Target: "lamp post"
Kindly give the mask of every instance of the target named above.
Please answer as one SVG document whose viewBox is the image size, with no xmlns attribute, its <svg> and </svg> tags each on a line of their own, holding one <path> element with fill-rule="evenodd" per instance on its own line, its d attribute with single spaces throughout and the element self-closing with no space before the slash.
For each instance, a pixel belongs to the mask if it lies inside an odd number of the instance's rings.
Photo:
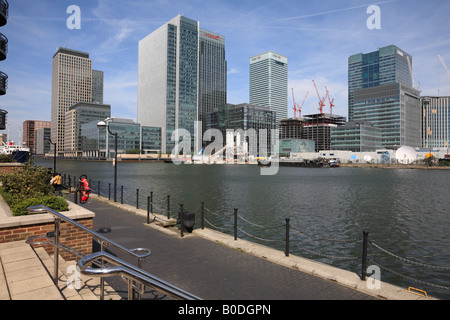
<svg viewBox="0 0 450 320">
<path fill-rule="evenodd" d="M 114 135 L 115 139 L 115 150 L 114 169 L 114 202 L 116 202 L 117 198 L 116 199 L 117 191 L 117 151 L 118 137 L 118 133 L 112 133 L 110 130 L 108 121 L 110 120 L 109 118 L 104 121 L 102 121 L 98 122 L 97 126 L 99 130 L 105 129 L 105 127 L 106 127 L 109 133 L 109 134 Z"/>
<path fill-rule="evenodd" d="M 56 174 L 56 153 L 57 149 L 56 147 L 56 143 L 53 143 L 50 137 L 44 137 L 44 140 L 46 140 L 50 142 L 54 147 L 54 160 L 53 173 Z"/>
</svg>

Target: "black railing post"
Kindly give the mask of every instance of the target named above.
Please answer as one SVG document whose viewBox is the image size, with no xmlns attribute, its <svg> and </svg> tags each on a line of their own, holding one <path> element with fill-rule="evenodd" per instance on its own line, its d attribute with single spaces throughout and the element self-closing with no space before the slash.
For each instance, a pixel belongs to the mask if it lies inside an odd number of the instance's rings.
<svg viewBox="0 0 450 320">
<path fill-rule="evenodd" d="M 286 257 L 289 257 L 290 249 L 290 218 L 286 218 L 286 246 L 285 253 Z"/>
<path fill-rule="evenodd" d="M 234 210 L 234 239 L 236 242 L 237 238 L 237 214 L 238 210 L 236 207 Z"/>
<path fill-rule="evenodd" d="M 204 229 L 204 215 L 205 203 L 203 202 L 201 202 L 201 229 Z"/>
<path fill-rule="evenodd" d="M 99 180 L 97 184 L 98 186 L 98 196 L 100 196 L 100 189 L 101 185 Z"/>
<path fill-rule="evenodd" d="M 121 204 L 123 204 L 123 191 L 124 187 L 122 185 L 121 187 Z"/>
<path fill-rule="evenodd" d="M 153 192 L 150 192 L 150 204 L 149 202 L 150 208 L 150 213 L 154 214 L 153 213 Z"/>
<path fill-rule="evenodd" d="M 151 223 L 150 222 L 150 196 L 148 196 L 147 199 L 147 224 Z"/>
<path fill-rule="evenodd" d="M 137 189 L 136 192 L 136 209 L 139 209 L 139 189 Z"/>
<path fill-rule="evenodd" d="M 181 237 L 184 237 L 184 222 L 183 224 L 184 216 L 184 205 L 182 204 L 180 204 L 180 209 L 178 217 L 178 220 L 180 224 L 180 233 Z"/>
<path fill-rule="evenodd" d="M 362 268 L 361 279 L 364 281 L 366 281 L 367 269 L 367 248 L 369 232 L 363 231 L 363 245 L 362 264 Z"/>
<path fill-rule="evenodd" d="M 170 195 L 167 195 L 167 218 L 170 219 Z"/>
<path fill-rule="evenodd" d="M 108 194 L 108 200 L 111 200 L 111 183 L 109 183 Z"/>
</svg>

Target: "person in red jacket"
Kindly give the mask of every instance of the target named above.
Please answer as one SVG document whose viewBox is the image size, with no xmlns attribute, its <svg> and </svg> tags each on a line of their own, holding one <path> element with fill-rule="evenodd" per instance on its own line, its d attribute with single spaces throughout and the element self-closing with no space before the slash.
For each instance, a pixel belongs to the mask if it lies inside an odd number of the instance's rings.
<svg viewBox="0 0 450 320">
<path fill-rule="evenodd" d="M 86 203 L 89 198 L 90 192 L 89 181 L 88 183 L 87 176 L 85 175 L 83 175 L 79 178 L 81 178 L 80 183 L 81 199 L 81 203 Z"/>
</svg>

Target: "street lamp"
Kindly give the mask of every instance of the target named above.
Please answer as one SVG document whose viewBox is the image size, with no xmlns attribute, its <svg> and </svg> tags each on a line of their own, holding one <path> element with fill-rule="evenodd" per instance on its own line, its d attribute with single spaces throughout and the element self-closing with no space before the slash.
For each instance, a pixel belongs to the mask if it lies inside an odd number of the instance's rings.
<svg viewBox="0 0 450 320">
<path fill-rule="evenodd" d="M 98 129 L 101 130 L 107 128 L 107 129 L 109 133 L 110 134 L 115 136 L 115 150 L 114 169 L 114 202 L 116 202 L 117 186 L 117 151 L 118 137 L 118 133 L 112 133 L 110 130 L 108 121 L 110 120 L 109 118 L 104 121 L 99 121 L 97 125 Z"/>
<path fill-rule="evenodd" d="M 53 173 L 56 174 L 56 150 L 57 152 L 56 147 L 56 143 L 53 143 L 50 137 L 44 137 L 44 140 L 46 140 L 50 142 L 54 147 L 54 160 Z"/>
</svg>

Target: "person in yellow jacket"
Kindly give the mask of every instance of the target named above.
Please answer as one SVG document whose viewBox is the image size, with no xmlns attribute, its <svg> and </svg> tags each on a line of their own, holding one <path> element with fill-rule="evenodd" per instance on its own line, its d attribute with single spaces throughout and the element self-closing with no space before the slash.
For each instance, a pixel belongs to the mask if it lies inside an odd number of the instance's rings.
<svg viewBox="0 0 450 320">
<path fill-rule="evenodd" d="M 50 184 L 54 187 L 56 192 L 58 192 L 58 195 L 61 196 L 62 196 L 62 179 L 59 173 L 55 173 L 54 177 L 51 179 Z"/>
</svg>

